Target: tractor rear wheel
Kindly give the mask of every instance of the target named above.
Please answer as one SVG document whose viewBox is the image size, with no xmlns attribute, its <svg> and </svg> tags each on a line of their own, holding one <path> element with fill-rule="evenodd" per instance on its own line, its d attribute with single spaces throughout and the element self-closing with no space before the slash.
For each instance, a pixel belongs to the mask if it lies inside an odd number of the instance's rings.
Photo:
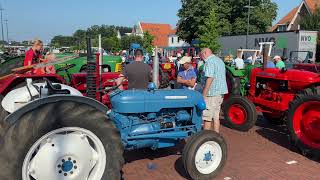
<svg viewBox="0 0 320 180">
<path fill-rule="evenodd" d="M 7 162 L 0 164 L 0 180 L 20 179 L 25 180 L 35 179 L 40 180 L 63 179 L 70 177 L 73 179 L 84 180 L 108 179 L 117 180 L 121 178 L 121 170 L 123 162 L 123 149 L 119 133 L 114 125 L 103 112 L 98 111 L 93 107 L 80 103 L 68 101 L 48 104 L 26 113 L 9 128 L 4 136 L 4 140 L 0 152 L 0 162 Z"/>
<path fill-rule="evenodd" d="M 236 96 L 241 95 L 241 87 L 240 78 L 236 77 L 234 77 L 232 73 L 228 70 L 226 72 L 226 77 L 228 89 L 229 94 L 225 95 L 225 100 L 230 98 L 230 96 Z"/>
<path fill-rule="evenodd" d="M 7 123 L 4 122 L 4 119 L 10 114 L 7 111 L 6 112 L 2 106 L 2 103 L 3 97 L 4 96 L 0 95 L 0 138 L 1 138 L 7 128 L 8 124 L 7 126 Z"/>
<path fill-rule="evenodd" d="M 207 180 L 212 179 L 220 173 L 224 166 L 227 158 L 227 146 L 225 141 L 223 137 L 217 133 L 212 131 L 205 130 L 193 135 L 186 145 L 183 152 L 182 157 L 183 164 L 185 169 L 187 173 L 192 179 L 197 180 Z"/>
<path fill-rule="evenodd" d="M 223 107 L 222 107 L 224 114 L 224 119 L 226 123 L 226 125 L 233 129 L 235 129 L 241 131 L 248 131 L 255 125 L 257 118 L 257 114 L 256 109 L 254 104 L 245 98 L 240 96 L 231 96 L 230 98 L 223 103 Z"/>
<path fill-rule="evenodd" d="M 295 99 L 290 103 L 288 113 L 288 118 L 287 122 L 290 138 L 293 144 L 299 148 L 303 155 L 319 158 L 320 156 L 320 87 L 314 88 L 307 89 L 300 94 L 296 95 Z"/>
</svg>

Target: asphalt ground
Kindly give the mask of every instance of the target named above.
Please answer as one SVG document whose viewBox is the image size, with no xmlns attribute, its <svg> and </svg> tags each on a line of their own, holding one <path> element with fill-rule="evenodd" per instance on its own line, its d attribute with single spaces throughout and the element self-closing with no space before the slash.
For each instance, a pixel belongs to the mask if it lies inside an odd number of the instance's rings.
<svg viewBox="0 0 320 180">
<path fill-rule="evenodd" d="M 214 179 L 221 180 L 320 180 L 320 162 L 317 160 L 312 160 L 300 155 L 297 149 L 291 145 L 288 139 L 285 125 L 272 125 L 260 116 L 256 126 L 248 132 L 245 133 L 236 131 L 222 126 L 221 133 L 228 143 L 228 157 L 226 165 L 222 172 Z M 148 149 L 144 150 L 134 151 L 125 153 L 127 163 L 123 166 L 124 180 L 179 180 L 188 179 L 182 165 L 181 154 L 183 148 L 183 144 L 176 147 L 153 151 Z"/>
</svg>

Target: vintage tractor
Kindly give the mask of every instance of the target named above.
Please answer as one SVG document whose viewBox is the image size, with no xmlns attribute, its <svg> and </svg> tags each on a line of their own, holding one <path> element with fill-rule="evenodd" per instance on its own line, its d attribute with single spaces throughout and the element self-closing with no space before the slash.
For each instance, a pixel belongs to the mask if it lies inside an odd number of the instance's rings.
<svg viewBox="0 0 320 180">
<path fill-rule="evenodd" d="M 320 64 L 318 64 L 313 61 L 312 62 L 313 54 L 313 53 L 309 51 L 291 51 L 290 54 L 290 56 L 286 63 L 287 65 L 287 66 L 291 67 L 291 65 L 293 69 L 315 72 L 316 73 L 320 73 Z"/>
<path fill-rule="evenodd" d="M 299 148 L 304 155 L 319 156 L 320 154 L 320 95 L 320 78 L 319 74 L 307 71 L 303 71 L 294 69 L 286 69 L 266 68 L 267 59 L 270 58 L 267 48 L 265 48 L 263 60 L 263 66 L 254 68 L 246 75 L 249 77 L 233 77 L 232 83 L 237 82 L 241 82 L 241 78 L 247 78 L 248 82 L 243 84 L 233 85 L 232 87 L 237 89 L 228 100 L 225 101 L 223 107 L 226 123 L 231 127 L 238 130 L 245 131 L 249 130 L 255 123 L 255 119 L 248 115 L 255 111 L 262 112 L 265 117 L 271 121 L 286 121 L 292 143 Z M 244 103 L 238 100 L 241 95 L 244 96 L 252 102 L 250 103 Z M 240 93 L 242 88 L 245 93 Z"/>
<path fill-rule="evenodd" d="M 205 103 L 200 93 L 189 90 L 156 90 L 154 84 L 149 85 L 148 90 L 139 90 L 119 91 L 116 87 L 108 88 L 104 91 L 110 92 L 112 110 L 97 101 L 83 96 L 80 92 L 73 88 L 62 84 L 52 83 L 48 80 L 44 83 L 32 83 L 32 80 L 28 80 L 27 86 L 13 90 L 6 95 L 2 101 L 0 113 L 2 116 L 10 114 L 6 117 L 0 117 L 0 140 L 2 148 L 0 150 L 0 180 L 7 180 L 16 179 L 29 180 L 33 179 L 38 180 L 75 179 L 80 180 L 121 179 L 121 169 L 124 162 L 123 155 L 123 150 L 131 150 L 145 148 L 157 149 L 175 146 L 179 142 L 188 137 L 182 156 L 183 165 L 188 175 L 193 179 L 211 179 L 217 175 L 224 166 L 227 156 L 227 149 L 224 139 L 218 134 L 211 131 L 202 131 L 202 111 L 206 108 Z"/>
</svg>

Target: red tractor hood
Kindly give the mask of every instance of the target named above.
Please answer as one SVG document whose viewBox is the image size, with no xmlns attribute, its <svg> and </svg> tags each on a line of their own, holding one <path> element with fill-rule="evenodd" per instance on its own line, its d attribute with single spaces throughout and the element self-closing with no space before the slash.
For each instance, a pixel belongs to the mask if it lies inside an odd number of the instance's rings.
<svg viewBox="0 0 320 180">
<path fill-rule="evenodd" d="M 299 89 L 299 88 L 303 89 L 310 86 L 314 84 L 320 84 L 320 76 L 319 74 L 308 71 L 304 71 L 300 70 L 290 69 L 284 72 L 281 72 L 281 70 L 273 68 L 266 69 L 264 70 L 261 68 L 256 68 L 252 70 L 251 78 L 257 77 L 273 79 L 278 80 L 284 80 L 289 82 L 289 87 L 290 85 L 292 89 Z"/>
</svg>

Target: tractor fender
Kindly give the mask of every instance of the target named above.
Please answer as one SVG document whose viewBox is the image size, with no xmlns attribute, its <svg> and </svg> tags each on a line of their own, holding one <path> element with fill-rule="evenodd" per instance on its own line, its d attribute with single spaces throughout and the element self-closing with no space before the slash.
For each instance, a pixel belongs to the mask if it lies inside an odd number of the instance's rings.
<svg viewBox="0 0 320 180">
<path fill-rule="evenodd" d="M 108 109 L 107 107 L 98 101 L 95 100 L 87 97 L 81 96 L 61 95 L 53 95 L 48 97 L 35 100 L 22 107 L 8 116 L 6 117 L 4 121 L 10 125 L 10 126 L 16 122 L 18 120 L 26 113 L 34 110 L 42 106 L 47 104 L 60 102 L 64 101 L 68 101 L 75 102 L 88 105 L 93 107 L 105 114 L 107 113 Z"/>
</svg>

